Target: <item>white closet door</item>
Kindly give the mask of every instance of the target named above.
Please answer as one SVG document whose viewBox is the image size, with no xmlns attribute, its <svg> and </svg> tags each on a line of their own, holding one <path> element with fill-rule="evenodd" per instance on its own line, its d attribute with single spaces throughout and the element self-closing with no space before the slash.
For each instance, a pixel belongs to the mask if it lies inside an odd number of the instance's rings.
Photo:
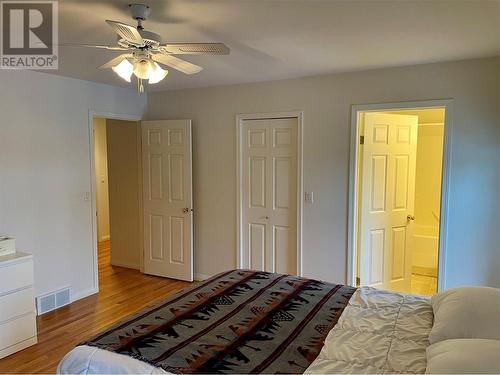
<svg viewBox="0 0 500 375">
<path fill-rule="evenodd" d="M 161 121 L 142 121 L 143 193 L 144 223 L 144 272 L 150 274 L 177 279 L 193 281 L 193 252 L 192 187 L 192 165 L 191 120 L 163 120 Z"/>
<path fill-rule="evenodd" d="M 243 260 L 244 266 L 252 269 L 284 273 L 297 274 L 297 136 L 298 120 L 294 118 L 282 119 L 244 120 L 242 133 L 243 139 L 243 196 L 243 224 L 242 228 Z"/>
<path fill-rule="evenodd" d="M 412 219 L 414 212 L 414 198 L 416 155 L 418 120 L 417 116 L 374 113 L 366 113 L 364 121 L 364 137 L 362 175 L 360 243 L 361 249 L 360 284 L 405 292 L 410 290 L 411 276 L 411 261 L 410 242 L 412 226 Z"/>
</svg>

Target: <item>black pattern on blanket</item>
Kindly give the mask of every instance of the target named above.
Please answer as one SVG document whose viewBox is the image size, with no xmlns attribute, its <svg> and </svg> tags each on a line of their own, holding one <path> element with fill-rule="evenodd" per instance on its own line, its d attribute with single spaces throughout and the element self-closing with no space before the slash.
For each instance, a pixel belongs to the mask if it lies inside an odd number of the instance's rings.
<svg viewBox="0 0 500 375">
<path fill-rule="evenodd" d="M 354 288 L 294 276 L 246 270 L 234 270 L 217 275 L 202 284 L 181 293 L 113 327 L 82 344 L 96 347 L 136 358 L 172 373 L 303 373 L 320 352 L 327 334 L 334 326 L 355 290 Z"/>
</svg>

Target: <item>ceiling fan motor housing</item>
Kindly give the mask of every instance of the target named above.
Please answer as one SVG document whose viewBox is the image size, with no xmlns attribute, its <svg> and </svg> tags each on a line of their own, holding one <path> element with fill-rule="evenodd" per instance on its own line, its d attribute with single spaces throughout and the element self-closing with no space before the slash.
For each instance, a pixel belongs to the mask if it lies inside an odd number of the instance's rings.
<svg viewBox="0 0 500 375">
<path fill-rule="evenodd" d="M 130 9 L 132 16 L 133 19 L 142 21 L 146 20 L 149 16 L 151 12 L 151 8 L 148 6 L 149 5 L 132 3 L 133 4 L 129 4 Z"/>
</svg>

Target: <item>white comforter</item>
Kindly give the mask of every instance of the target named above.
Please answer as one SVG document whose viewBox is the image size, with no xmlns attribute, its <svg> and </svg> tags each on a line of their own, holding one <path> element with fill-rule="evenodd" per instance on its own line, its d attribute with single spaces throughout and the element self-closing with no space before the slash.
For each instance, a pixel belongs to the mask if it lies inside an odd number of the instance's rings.
<svg viewBox="0 0 500 375">
<path fill-rule="evenodd" d="M 57 374 L 171 374 L 162 369 L 154 367 L 147 363 L 125 355 L 120 354 L 94 347 L 83 345 L 75 348 L 67 354 L 60 363 L 57 369 Z"/>
<path fill-rule="evenodd" d="M 321 353 L 305 372 L 309 374 L 344 373 L 424 373 L 426 368 L 426 348 L 429 344 L 428 337 L 433 321 L 432 309 L 428 298 L 385 291 L 369 288 L 360 288 L 355 292 L 334 329 L 329 333 Z M 113 373 L 130 374 L 157 374 L 166 372 L 134 358 L 89 346 L 79 346 L 67 354 L 58 366 L 58 374 L 109 374 Z"/>
<path fill-rule="evenodd" d="M 429 344 L 428 339 L 433 322 L 433 314 L 429 298 L 418 296 L 384 291 L 371 288 L 360 288 L 354 294 L 335 327 L 331 330 L 319 355 L 306 371 L 307 374 L 356 373 L 424 373 L 426 369 L 426 349 Z"/>
</svg>

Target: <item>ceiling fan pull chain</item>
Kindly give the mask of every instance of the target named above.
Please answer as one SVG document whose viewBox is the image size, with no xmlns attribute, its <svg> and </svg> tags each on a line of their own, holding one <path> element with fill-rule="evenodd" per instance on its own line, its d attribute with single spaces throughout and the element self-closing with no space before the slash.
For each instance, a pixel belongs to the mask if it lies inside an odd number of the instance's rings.
<svg viewBox="0 0 500 375">
<path fill-rule="evenodd" d="M 144 88 L 143 85 L 142 80 L 141 78 L 137 78 L 137 91 L 138 93 L 142 93 L 144 92 Z"/>
</svg>

